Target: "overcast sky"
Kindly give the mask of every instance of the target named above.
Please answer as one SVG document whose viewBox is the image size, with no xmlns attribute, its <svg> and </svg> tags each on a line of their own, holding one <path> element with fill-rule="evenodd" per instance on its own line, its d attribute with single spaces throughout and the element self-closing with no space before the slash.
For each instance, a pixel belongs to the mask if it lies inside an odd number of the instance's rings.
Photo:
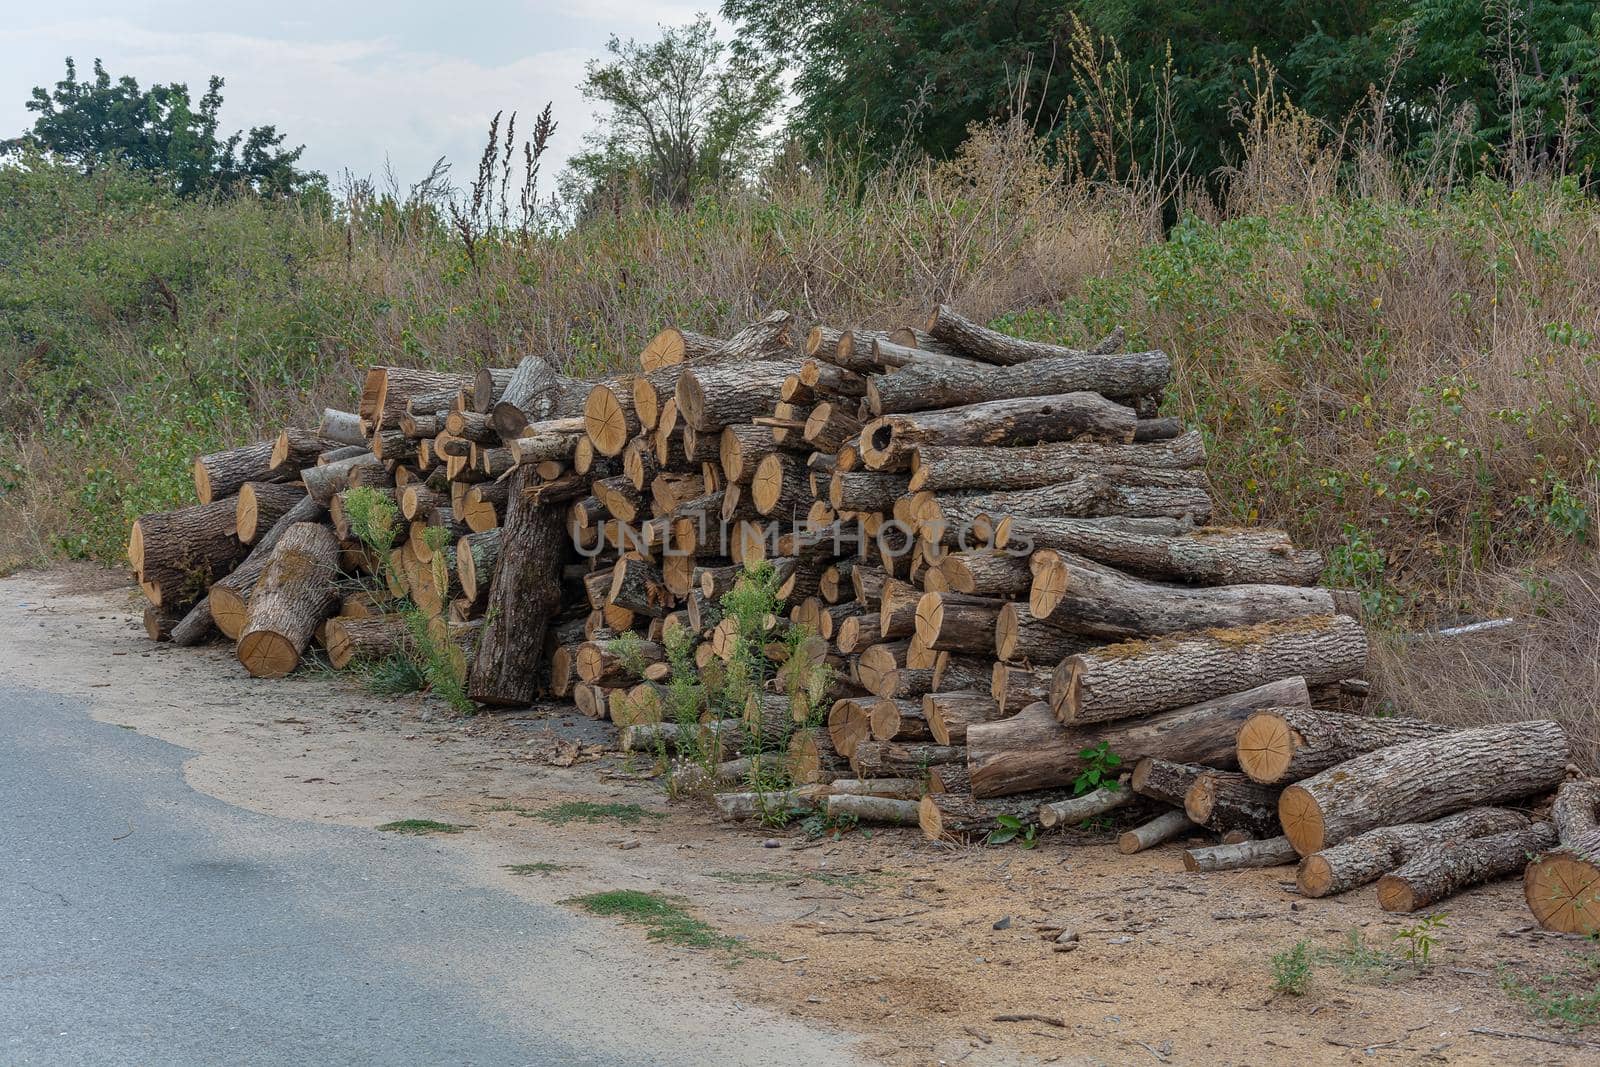
<svg viewBox="0 0 1600 1067">
<path fill-rule="evenodd" d="M 337 180 L 347 168 L 358 176 L 381 178 L 387 158 L 403 185 L 421 178 L 440 155 L 454 163 L 453 178 L 463 184 L 474 171 L 489 120 L 497 110 L 517 111 L 524 131 L 546 102 L 553 102 L 558 131 L 541 176 L 541 191 L 548 194 L 565 159 L 578 149 L 593 113 L 577 89 L 586 61 L 603 55 L 608 36 L 654 39 L 659 24 L 687 24 L 699 9 L 715 14 L 716 3 L 655 0 L 481 0 L 453 5 L 402 0 L 283 0 L 246 4 L 215 0 L 49 0 L 8 4 L 0 25 L 0 139 L 32 125 L 24 104 L 35 85 L 51 86 L 63 76 L 65 56 L 74 56 L 84 77 L 100 57 L 114 77 L 131 73 L 140 83 L 184 81 L 198 99 L 213 72 L 226 78 L 222 124 L 226 131 L 272 123 L 288 135 L 287 144 L 306 144 L 304 164 Z"/>
</svg>

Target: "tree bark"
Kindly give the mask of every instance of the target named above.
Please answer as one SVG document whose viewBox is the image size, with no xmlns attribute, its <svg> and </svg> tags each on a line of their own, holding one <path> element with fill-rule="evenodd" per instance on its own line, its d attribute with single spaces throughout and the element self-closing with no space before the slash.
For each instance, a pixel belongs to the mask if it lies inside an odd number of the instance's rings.
<svg viewBox="0 0 1600 1067">
<path fill-rule="evenodd" d="M 1256 584 L 1195 589 L 1146 581 L 1074 554 L 1045 549 L 1036 551 L 1031 560 L 1033 579 L 1029 595 L 1029 609 L 1036 618 L 1052 619 L 1072 631 L 1108 641 L 1222 627 L 1243 627 L 1310 616 L 1338 614 L 1360 610 L 1355 598 L 1325 588 Z"/>
<path fill-rule="evenodd" d="M 1052 679 L 1051 705 L 1059 720 L 1069 723 L 1103 722 L 1146 714 L 1259 686 L 1276 679 L 1299 676 L 1309 685 L 1332 684 L 1364 673 L 1367 650 L 1366 634 L 1358 621 L 1344 616 L 1319 616 L 1238 628 L 1174 635 L 1150 641 L 1132 641 L 1078 654 L 1060 663 Z"/>
<path fill-rule="evenodd" d="M 1129 783 L 1131 789 L 1137 794 L 1156 800 L 1173 807 L 1183 808 L 1185 795 L 1197 780 L 1211 768 L 1199 764 L 1185 763 L 1154 757 L 1144 757 L 1135 764 Z"/>
<path fill-rule="evenodd" d="M 1236 843 L 1215 845 L 1187 850 L 1184 854 L 1185 870 L 1191 872 L 1213 872 L 1258 867 L 1272 867 L 1296 862 L 1298 854 L 1287 838 L 1280 836 L 1247 840 Z"/>
<path fill-rule="evenodd" d="M 1137 796 L 1129 786 L 1120 782 L 1098 788 L 1084 795 L 1041 805 L 1038 812 L 1039 825 L 1047 829 L 1060 825 L 1071 826 L 1131 803 Z"/>
<path fill-rule="evenodd" d="M 1118 356 L 1069 355 L 1035 360 L 1001 370 L 979 364 L 925 363 L 870 378 L 867 388 L 867 409 L 874 417 L 995 401 L 1080 392 L 1095 393 L 1125 403 L 1146 394 L 1163 392 L 1170 377 L 1170 362 L 1164 353 L 1156 351 Z"/>
<path fill-rule="evenodd" d="M 1372 717 L 1312 708 L 1265 709 L 1251 716 L 1239 730 L 1238 755 L 1240 768 L 1256 782 L 1267 784 L 1295 782 L 1354 757 L 1393 745 L 1448 733 L 1450 728 L 1420 719 Z"/>
<path fill-rule="evenodd" d="M 1526 814 L 1502 808 L 1475 807 L 1429 822 L 1409 823 L 1378 827 L 1308 856 L 1301 862 L 1297 876 L 1297 888 L 1303 896 L 1318 898 L 1342 893 L 1377 880 L 1380 876 L 1401 866 L 1413 855 L 1431 846 L 1526 827 L 1530 820 Z"/>
<path fill-rule="evenodd" d="M 361 413 L 369 420 L 371 433 L 397 428 L 400 418 L 407 413 L 409 400 L 416 395 L 446 391 L 452 392 L 472 386 L 472 378 L 464 375 L 413 368 L 389 367 L 375 367 L 368 376 L 377 375 L 376 394 L 371 411 Z"/>
<path fill-rule="evenodd" d="M 1191 820 L 1218 833 L 1242 831 L 1256 838 L 1273 837 L 1281 829 L 1277 816 L 1278 789 L 1254 782 L 1240 772 L 1207 769 L 1190 787 L 1183 800 L 1183 807 Z"/>
<path fill-rule="evenodd" d="M 230 639 L 238 639 L 248 621 L 248 601 L 256 582 L 265 568 L 275 546 L 289 529 L 299 523 L 317 522 L 324 517 L 324 510 L 316 501 L 306 496 L 257 541 L 243 561 L 227 575 L 211 585 L 206 595 L 174 630 L 174 643 L 189 644 L 201 640 L 213 625 Z"/>
<path fill-rule="evenodd" d="M 1293 678 L 1154 715 L 1081 729 L 1064 726 L 1054 719 L 1046 703 L 1035 703 L 1008 719 L 968 726 L 966 740 L 974 794 L 981 797 L 1070 785 L 1086 767 L 1080 753 L 1102 741 L 1130 767 L 1146 756 L 1228 769 L 1234 765 L 1237 728 L 1260 707 L 1297 703 L 1310 706 L 1309 691 L 1303 679 Z"/>
<path fill-rule="evenodd" d="M 353 413 L 325 407 L 320 418 L 317 432 L 320 437 L 328 441 L 351 446 L 366 446 L 366 435 L 362 430 L 360 416 Z"/>
<path fill-rule="evenodd" d="M 1556 828 L 1548 821 L 1538 821 L 1526 827 L 1496 834 L 1454 841 L 1447 846 L 1436 845 L 1422 849 L 1396 870 L 1381 877 L 1377 885 L 1377 898 L 1382 909 L 1388 912 L 1414 912 L 1476 885 L 1507 875 L 1525 867 L 1528 855 L 1550 848 L 1557 840 Z"/>
<path fill-rule="evenodd" d="M 727 425 L 746 422 L 755 417 L 770 414 L 778 401 L 784 379 L 799 370 L 799 361 L 784 359 L 697 366 L 685 371 L 680 377 L 676 389 L 675 398 L 680 416 L 698 431 L 706 433 L 718 432 Z"/>
<path fill-rule="evenodd" d="M 934 411 L 878 417 L 861 430 L 861 458 L 874 470 L 894 470 L 910 463 L 915 449 L 929 445 L 1025 445 L 1064 441 L 1091 434 L 1115 441 L 1130 441 L 1138 419 L 1132 410 L 1089 391 L 988 402 Z"/>
<path fill-rule="evenodd" d="M 1166 812 L 1135 828 L 1121 833 L 1117 840 L 1117 850 L 1124 855 L 1135 854 L 1179 837 L 1195 828 L 1193 823 L 1180 809 Z"/>
<path fill-rule="evenodd" d="M 1284 532 L 1271 530 L 1202 527 L 1190 530 L 1148 534 L 1083 519 L 1016 516 L 1005 528 L 1004 537 L 996 547 L 1024 553 L 1039 550 L 1069 552 L 1142 576 L 1201 585 L 1225 585 L 1255 583 L 1283 585 L 1310 585 L 1316 581 L 1324 565 L 1320 553 L 1295 548 Z"/>
<path fill-rule="evenodd" d="M 1582 779 L 1563 782 L 1552 805 L 1552 814 L 1560 846 L 1535 858 L 1525 869 L 1525 897 L 1537 921 L 1546 929 L 1592 936 L 1600 932 L 1600 779 Z"/>
<path fill-rule="evenodd" d="M 529 355 L 520 362 L 490 413 L 490 423 L 502 441 L 517 439 L 530 424 L 557 418 L 582 415 L 588 388 L 586 383 L 563 376 L 541 356 Z"/>
<path fill-rule="evenodd" d="M 959 762 L 965 758 L 966 749 L 962 747 L 866 740 L 856 743 L 850 758 L 851 767 L 860 778 L 904 777 L 921 778 L 928 767 L 935 764 Z"/>
<path fill-rule="evenodd" d="M 895 500 L 908 492 L 908 479 L 903 474 L 865 471 L 835 471 L 830 480 L 827 493 L 830 505 L 837 511 L 890 512 Z"/>
<path fill-rule="evenodd" d="M 334 582 L 338 574 L 339 544 L 331 530 L 317 523 L 299 523 L 286 530 L 274 547 L 260 578 L 250 596 L 249 620 L 238 638 L 237 658 L 254 677 L 281 678 L 294 670 L 318 626 L 334 609 L 340 599 Z"/>
<path fill-rule="evenodd" d="M 1532 721 L 1465 730 L 1396 745 L 1356 757 L 1284 789 L 1278 809 L 1285 833 L 1305 856 L 1375 827 L 1427 820 L 1472 806 L 1516 799 L 1555 787 L 1562 781 L 1571 751 L 1563 728 L 1554 721 Z"/>
<path fill-rule="evenodd" d="M 962 594 L 1008 600 L 1016 600 L 1029 589 L 1032 582 L 1032 574 L 1028 559 L 1023 555 L 1012 555 L 989 551 L 950 553 L 939 562 L 939 569 L 951 591 Z"/>
<path fill-rule="evenodd" d="M 236 537 L 236 502 L 230 497 L 165 512 L 142 515 L 133 525 L 128 546 L 128 557 L 143 592 L 152 604 L 172 614 L 183 611 L 205 595 L 208 586 L 234 568 L 249 551 Z"/>
<path fill-rule="evenodd" d="M 502 529 L 499 561 L 491 584 L 488 613 L 467 680 L 467 695 L 478 703 L 503 706 L 523 706 L 531 703 L 537 692 L 539 666 L 550 621 L 560 610 L 561 569 L 566 557 L 567 539 L 560 506 L 534 506 L 522 497 L 531 477 L 531 468 L 517 467 L 510 477 L 510 500 L 506 524 Z"/>
<path fill-rule="evenodd" d="M 327 446 L 327 441 L 315 431 L 294 427 L 287 427 L 276 437 L 270 461 L 270 468 L 275 480 L 290 483 L 298 481 L 301 468 L 316 464 Z"/>
<path fill-rule="evenodd" d="M 1061 346 L 1015 338 L 986 327 L 965 318 L 948 305 L 940 304 L 930 314 L 924 329 L 928 335 L 951 346 L 964 354 L 989 363 L 1005 366 L 1020 364 L 1034 360 L 1077 356 L 1082 357 L 1091 353 Z"/>
<path fill-rule="evenodd" d="M 327 464 L 301 469 L 300 477 L 310 496 L 325 508 L 330 505 L 335 494 L 347 488 L 351 473 L 357 469 L 381 467 L 381 462 L 373 453 L 369 452 Z"/>
</svg>

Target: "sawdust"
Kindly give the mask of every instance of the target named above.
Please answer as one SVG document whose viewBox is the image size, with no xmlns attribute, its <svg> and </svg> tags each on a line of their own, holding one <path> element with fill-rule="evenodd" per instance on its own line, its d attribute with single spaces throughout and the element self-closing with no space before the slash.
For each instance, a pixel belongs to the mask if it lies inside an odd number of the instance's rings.
<svg viewBox="0 0 1600 1067">
<path fill-rule="evenodd" d="M 642 889 L 682 895 L 697 915 L 756 950 L 748 957 L 670 952 L 621 927 L 652 967 L 673 968 L 695 997 L 753 1004 L 860 1036 L 863 1053 L 887 1063 L 1355 1063 L 1382 1054 L 1409 1063 L 1584 1062 L 1582 1050 L 1469 1032 L 1475 1028 L 1555 1036 L 1509 1001 L 1500 988 L 1499 968 L 1535 974 L 1557 971 L 1579 942 L 1536 931 L 1515 879 L 1452 898 L 1434 968 L 1381 983 L 1350 980 L 1331 964 L 1318 966 L 1306 997 L 1273 996 L 1270 959 L 1303 939 L 1332 952 L 1356 929 L 1375 947 L 1387 949 L 1406 918 L 1381 913 L 1368 889 L 1317 901 L 1294 896 L 1291 867 L 1200 876 L 1183 874 L 1176 846 L 1124 857 L 1105 845 L 1073 847 L 1048 834 L 1036 850 L 959 848 L 926 842 L 916 830 L 857 831 L 837 841 L 811 841 L 794 829 L 725 826 L 695 802 L 669 804 L 646 770 L 614 754 L 596 760 L 607 729 L 558 707 L 457 720 L 429 702 L 372 698 L 331 672 L 305 672 L 276 683 L 247 678 L 227 646 L 180 650 L 147 641 L 128 588 L 91 569 L 0 580 L 0 677 L 86 699 L 97 716 L 192 748 L 185 772 L 192 786 L 232 803 L 272 815 L 366 826 L 421 817 L 476 827 L 437 842 L 485 885 L 547 903 L 602 889 Z M 572 799 L 629 803 L 670 814 L 665 820 L 551 824 L 527 814 Z M 529 862 L 551 866 L 535 879 L 504 869 Z"/>
</svg>

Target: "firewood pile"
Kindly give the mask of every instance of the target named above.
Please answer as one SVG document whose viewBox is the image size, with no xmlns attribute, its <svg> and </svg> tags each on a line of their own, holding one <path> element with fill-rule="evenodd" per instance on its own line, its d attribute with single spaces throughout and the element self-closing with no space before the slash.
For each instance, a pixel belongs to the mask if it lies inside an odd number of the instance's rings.
<svg viewBox="0 0 1600 1067">
<path fill-rule="evenodd" d="M 418 613 L 472 702 L 509 708 L 553 697 L 618 726 L 625 751 L 712 753 L 693 768 L 729 820 L 792 806 L 833 819 L 918 826 L 930 840 L 972 842 L 1022 826 L 1118 825 L 1124 854 L 1183 839 L 1183 865 L 1196 873 L 1297 863 L 1299 892 L 1315 898 L 1373 884 L 1383 909 L 1409 912 L 1524 867 L 1528 900 L 1541 924 L 1590 933 L 1600 928 L 1600 784 L 1570 777 L 1568 739 L 1554 721 L 1458 729 L 1365 711 L 1367 639 L 1353 594 L 1316 585 L 1324 560 L 1277 530 L 1214 525 L 1202 435 L 1156 413 L 1172 369 L 1163 352 L 1125 352 L 1120 330 L 1084 351 L 1013 338 L 939 306 L 922 326 L 885 332 L 814 327 L 801 343 L 789 314 L 777 311 L 723 340 L 668 327 L 641 352 L 639 372 L 591 382 L 565 377 L 540 357 L 467 375 L 379 366 L 367 372 L 356 413 L 325 411 L 319 425 L 195 460 L 196 505 L 139 519 L 128 545 L 152 636 L 191 645 L 221 633 L 253 676 L 286 676 L 316 643 L 336 668 L 385 658 L 415 642 Z M 770 565 L 780 610 L 766 621 L 761 655 L 782 661 L 770 690 L 687 723 L 668 711 L 669 643 L 692 641 L 697 684 L 709 692 L 741 645 L 719 602 L 757 560 Z M 386 560 L 352 530 L 352 492 L 376 493 L 399 513 Z M 783 768 L 787 789 L 750 790 L 755 763 Z M 825 665 L 821 690 L 792 680 Z"/>
</svg>

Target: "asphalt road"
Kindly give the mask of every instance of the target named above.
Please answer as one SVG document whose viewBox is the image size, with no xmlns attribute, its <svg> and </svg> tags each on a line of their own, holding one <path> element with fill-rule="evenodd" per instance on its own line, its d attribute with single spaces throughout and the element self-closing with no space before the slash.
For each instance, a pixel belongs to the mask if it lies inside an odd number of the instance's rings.
<svg viewBox="0 0 1600 1067">
<path fill-rule="evenodd" d="M 687 1018 L 648 976 L 649 964 L 619 947 L 623 963 L 597 957 L 594 921 L 465 881 L 455 860 L 434 841 L 274 818 L 238 809 L 191 790 L 181 775 L 185 750 L 91 718 L 83 708 L 55 695 L 0 688 L 0 1064 L 107 1064 L 683 1064 L 748 1062 L 754 1048 L 763 1063 L 849 1063 L 835 1040 L 809 1031 L 786 1035 L 730 1006 Z"/>
</svg>

